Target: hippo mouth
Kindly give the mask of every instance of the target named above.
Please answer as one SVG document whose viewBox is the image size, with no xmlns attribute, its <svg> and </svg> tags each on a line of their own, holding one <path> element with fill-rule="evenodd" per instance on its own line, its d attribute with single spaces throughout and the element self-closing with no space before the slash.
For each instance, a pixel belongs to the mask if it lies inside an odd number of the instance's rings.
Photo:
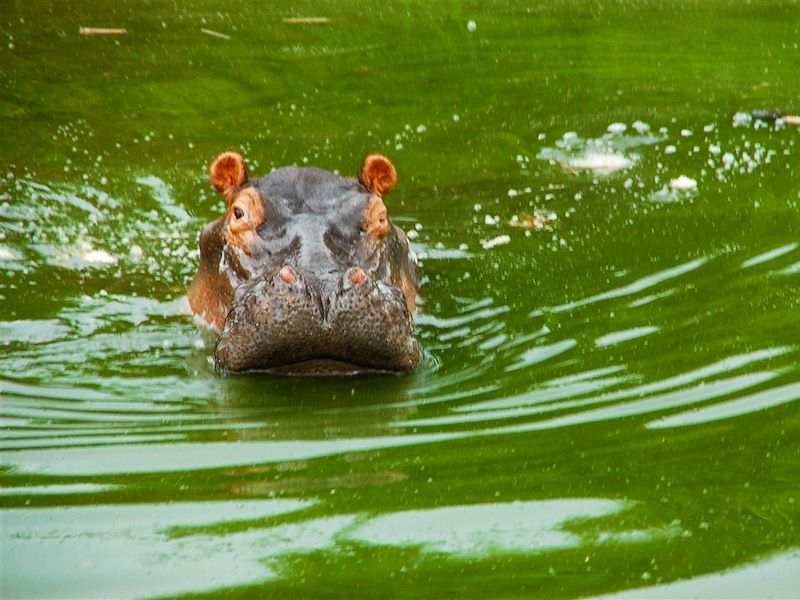
<svg viewBox="0 0 800 600">
<path fill-rule="evenodd" d="M 301 273 L 290 267 L 284 267 L 278 271 L 251 279 L 237 288 L 214 353 L 214 359 L 218 368 L 228 372 L 267 371 L 294 374 L 352 374 L 373 371 L 409 372 L 420 363 L 422 356 L 421 348 L 413 334 L 413 321 L 401 290 L 369 277 L 359 267 L 351 268 L 340 277 L 321 277 L 308 273 Z"/>
</svg>

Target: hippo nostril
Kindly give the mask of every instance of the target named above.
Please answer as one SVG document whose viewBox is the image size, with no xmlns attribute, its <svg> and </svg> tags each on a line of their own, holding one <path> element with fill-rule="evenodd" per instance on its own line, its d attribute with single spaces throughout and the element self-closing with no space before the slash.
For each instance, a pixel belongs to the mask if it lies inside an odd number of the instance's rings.
<svg viewBox="0 0 800 600">
<path fill-rule="evenodd" d="M 353 284 L 356 285 L 362 284 L 366 279 L 366 275 L 364 271 L 360 268 L 355 268 L 350 275 L 350 279 Z"/>
<path fill-rule="evenodd" d="M 278 274 L 281 280 L 290 285 L 296 283 L 297 278 L 293 270 L 289 266 L 284 266 L 279 272 Z"/>
</svg>

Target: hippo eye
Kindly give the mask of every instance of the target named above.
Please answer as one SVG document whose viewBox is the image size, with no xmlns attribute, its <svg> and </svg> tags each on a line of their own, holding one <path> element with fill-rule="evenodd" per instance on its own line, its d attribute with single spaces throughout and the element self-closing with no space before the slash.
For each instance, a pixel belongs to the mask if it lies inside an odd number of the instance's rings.
<svg viewBox="0 0 800 600">
<path fill-rule="evenodd" d="M 381 198 L 374 194 L 368 201 L 364 211 L 364 220 L 362 223 L 362 229 L 371 241 L 376 242 L 384 240 L 390 234 L 390 227 L 388 219 L 388 212 Z"/>
<path fill-rule="evenodd" d="M 234 215 L 236 219 L 241 219 L 244 215 L 244 214 L 241 208 L 237 206 L 237 207 L 234 208 Z"/>
</svg>

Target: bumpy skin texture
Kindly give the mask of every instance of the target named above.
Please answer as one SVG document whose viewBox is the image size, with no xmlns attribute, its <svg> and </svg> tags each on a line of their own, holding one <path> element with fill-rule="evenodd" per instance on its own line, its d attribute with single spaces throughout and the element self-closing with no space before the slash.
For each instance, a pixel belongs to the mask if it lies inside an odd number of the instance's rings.
<svg viewBox="0 0 800 600">
<path fill-rule="evenodd" d="M 225 371 L 274 370 L 302 373 L 355 372 L 367 370 L 411 371 L 420 363 L 423 354 L 413 334 L 413 314 L 419 281 L 416 262 L 404 233 L 390 222 L 382 197 L 392 189 L 397 176 L 389 160 L 377 155 L 367 157 L 358 180 L 343 178 L 322 169 L 287 167 L 250 181 L 242 158 L 233 152 L 221 155 L 211 167 L 211 182 L 229 200 L 225 216 L 205 227 L 200 237 L 200 267 L 188 295 L 194 312 L 221 331 L 214 354 L 215 363 Z"/>
</svg>

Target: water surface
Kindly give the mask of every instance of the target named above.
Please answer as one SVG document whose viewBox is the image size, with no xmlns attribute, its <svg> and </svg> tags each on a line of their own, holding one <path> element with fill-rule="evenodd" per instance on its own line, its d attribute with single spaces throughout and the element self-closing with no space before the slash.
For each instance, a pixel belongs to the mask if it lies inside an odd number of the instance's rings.
<svg viewBox="0 0 800 600">
<path fill-rule="evenodd" d="M 800 110 L 800 8 L 795 1 L 725 2 L 694 2 L 396 3 L 367 11 L 357 2 L 235 5 L 206 0 L 187 8 L 166 2 L 58 5 L 36 2 L 0 6 L 0 413 L 3 597 L 148 597 L 205 594 L 318 597 L 596 596 L 605 594 L 791 596 L 800 588 L 800 409 L 800 212 L 800 129 L 746 118 L 754 108 Z M 184 292 L 196 268 L 198 231 L 223 210 L 206 179 L 206 166 L 219 151 L 242 150 L 256 175 L 285 164 L 314 165 L 352 175 L 369 151 L 391 156 L 401 180 L 387 200 L 391 218 L 410 233 L 425 274 L 417 325 L 427 361 L 414 375 L 325 379 L 219 375 L 209 361 L 214 342 L 189 316 Z M 121 37 L 81 36 L 81 26 L 127 28 Z"/>
</svg>

